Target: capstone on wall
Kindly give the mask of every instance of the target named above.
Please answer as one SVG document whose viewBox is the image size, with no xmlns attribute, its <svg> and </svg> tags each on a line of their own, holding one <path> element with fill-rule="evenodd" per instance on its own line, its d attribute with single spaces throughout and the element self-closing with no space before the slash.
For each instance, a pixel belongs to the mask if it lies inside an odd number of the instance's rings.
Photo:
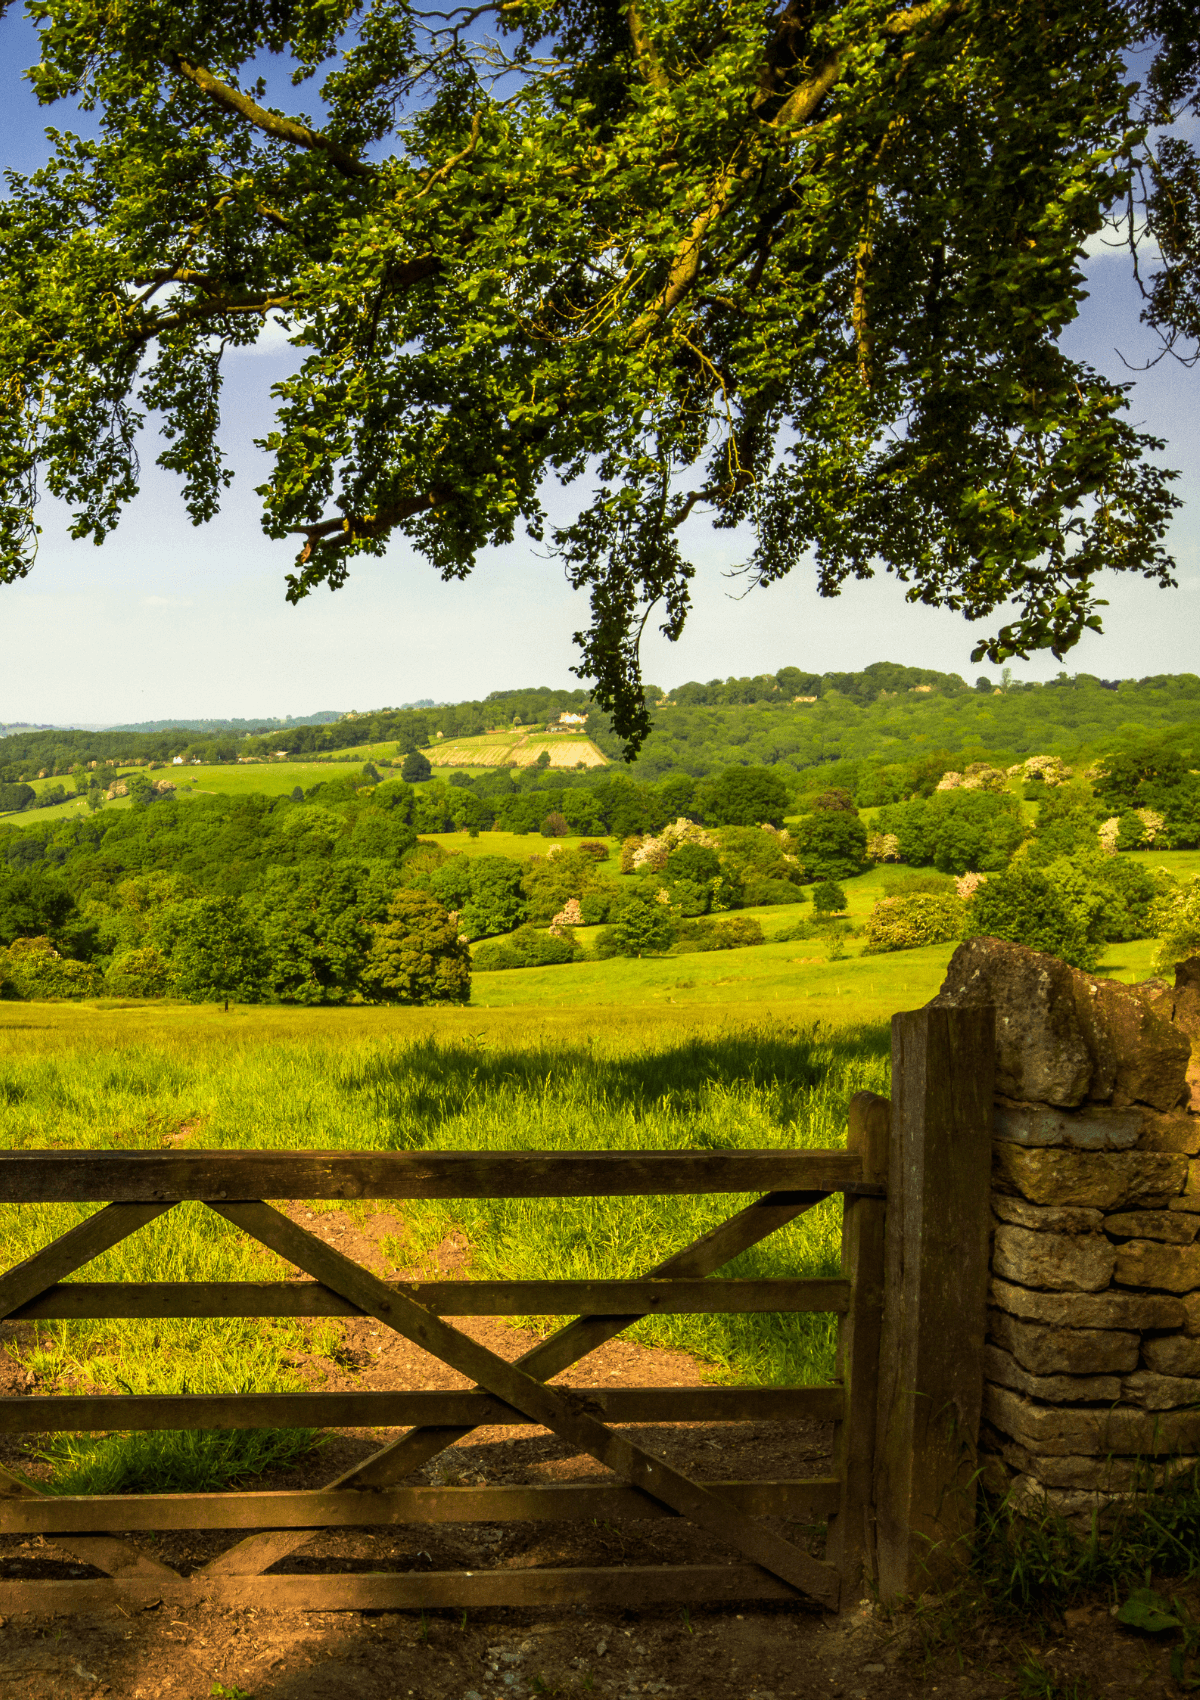
<svg viewBox="0 0 1200 1700">
<path fill-rule="evenodd" d="M 1077 972 L 1051 957 L 999 941 L 976 938 L 957 949 L 935 1006 L 994 1004 L 997 1028 L 997 1094 L 993 1133 L 992 1231 L 982 1444 L 989 1474 L 1004 1481 L 1017 1504 L 1049 1503 L 1068 1516 L 1085 1516 L 1197 1462 L 1200 1444 L 1200 957 L 1179 965 L 1174 987 L 1159 979 L 1130 987 Z"/>
</svg>

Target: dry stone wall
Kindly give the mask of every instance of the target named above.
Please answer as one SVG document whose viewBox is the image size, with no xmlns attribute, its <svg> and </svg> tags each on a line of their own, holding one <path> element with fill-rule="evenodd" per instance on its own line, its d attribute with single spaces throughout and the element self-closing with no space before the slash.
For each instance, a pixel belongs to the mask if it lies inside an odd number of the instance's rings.
<svg viewBox="0 0 1200 1700">
<path fill-rule="evenodd" d="M 992 1235 L 982 1438 L 988 1469 L 1010 1486 L 1016 1503 L 1046 1501 L 1069 1516 L 1086 1515 L 1196 1462 L 1200 1454 L 1200 958 L 1179 965 L 1174 987 L 1158 979 L 1131 988 L 1081 973 L 1052 958 L 992 939 L 976 939 L 957 950 L 936 1005 L 994 1004 L 997 1030 L 997 1095 L 993 1132 Z"/>
</svg>

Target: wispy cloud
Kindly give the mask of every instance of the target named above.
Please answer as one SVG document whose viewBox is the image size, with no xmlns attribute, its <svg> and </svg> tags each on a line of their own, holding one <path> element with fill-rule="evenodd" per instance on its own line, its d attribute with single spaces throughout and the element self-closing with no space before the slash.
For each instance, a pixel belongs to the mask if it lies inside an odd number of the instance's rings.
<svg viewBox="0 0 1200 1700">
<path fill-rule="evenodd" d="M 141 606 L 150 609 L 169 609 L 190 608 L 194 605 L 192 599 L 151 595 L 141 598 Z"/>
</svg>

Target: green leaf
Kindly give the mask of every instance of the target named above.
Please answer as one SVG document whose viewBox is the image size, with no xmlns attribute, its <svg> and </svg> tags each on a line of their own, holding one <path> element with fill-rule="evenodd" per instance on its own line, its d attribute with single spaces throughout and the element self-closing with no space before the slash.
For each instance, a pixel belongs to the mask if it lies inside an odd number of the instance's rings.
<svg viewBox="0 0 1200 1700">
<path fill-rule="evenodd" d="M 1124 1626 L 1137 1629 L 1149 1634 L 1161 1634 L 1183 1628 L 1182 1620 L 1171 1611 L 1167 1601 L 1147 1587 L 1133 1592 L 1116 1613 L 1116 1620 Z"/>
</svg>

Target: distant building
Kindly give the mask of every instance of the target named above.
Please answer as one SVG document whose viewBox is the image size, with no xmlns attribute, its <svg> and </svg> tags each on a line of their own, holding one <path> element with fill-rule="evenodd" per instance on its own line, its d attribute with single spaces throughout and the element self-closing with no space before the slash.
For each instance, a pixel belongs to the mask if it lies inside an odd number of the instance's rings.
<svg viewBox="0 0 1200 1700">
<path fill-rule="evenodd" d="M 564 727 L 581 727 L 586 725 L 587 715 L 568 712 L 564 712 L 559 715 L 557 725 Z"/>
</svg>

